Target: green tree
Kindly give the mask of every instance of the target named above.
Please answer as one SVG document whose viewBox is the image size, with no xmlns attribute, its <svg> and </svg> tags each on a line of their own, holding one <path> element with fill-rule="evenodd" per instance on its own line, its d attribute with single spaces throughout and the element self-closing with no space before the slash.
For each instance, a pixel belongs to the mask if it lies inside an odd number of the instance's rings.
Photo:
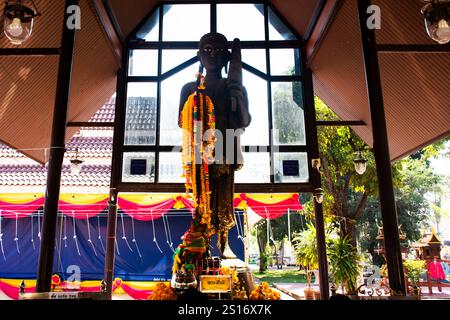
<svg viewBox="0 0 450 320">
<path fill-rule="evenodd" d="M 429 217 L 433 215 L 433 209 L 438 210 L 426 197 L 427 193 L 434 190 L 440 190 L 446 186 L 442 179 L 439 175 L 435 174 L 429 164 L 429 157 L 433 156 L 434 152 L 429 151 L 440 147 L 441 142 L 437 146 L 433 145 L 397 163 L 398 173 L 398 183 L 395 189 L 396 202 L 397 208 L 398 222 L 406 236 L 406 239 L 409 243 L 417 241 L 421 235 L 421 226 L 426 223 Z M 367 250 L 373 254 L 373 250 L 377 243 L 375 239 L 377 232 L 377 225 L 381 225 L 381 216 L 379 204 L 375 199 L 369 199 L 366 209 L 362 217 L 358 223 L 358 227 L 362 248 L 363 250 Z"/>
<path fill-rule="evenodd" d="M 318 140 L 320 149 L 319 153 L 322 167 L 324 191 L 331 196 L 331 200 L 329 204 L 324 206 L 326 213 L 333 215 L 338 218 L 340 225 L 340 235 L 343 239 L 346 235 L 355 247 L 356 241 L 356 223 L 363 215 L 369 196 L 377 196 L 377 181 L 374 157 L 370 148 L 347 126 L 324 126 L 318 128 Z M 316 111 L 318 120 L 339 120 L 337 116 L 317 97 L 315 99 Z M 357 151 L 362 151 L 364 156 L 368 160 L 366 172 L 362 175 L 358 175 L 355 170 L 353 160 Z M 394 165 L 393 169 L 394 175 L 397 169 Z"/>
</svg>

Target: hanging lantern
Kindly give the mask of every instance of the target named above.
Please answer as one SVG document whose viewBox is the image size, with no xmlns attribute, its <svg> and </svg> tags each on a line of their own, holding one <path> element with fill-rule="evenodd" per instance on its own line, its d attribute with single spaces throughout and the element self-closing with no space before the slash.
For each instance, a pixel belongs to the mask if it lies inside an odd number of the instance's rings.
<svg viewBox="0 0 450 320">
<path fill-rule="evenodd" d="M 71 173 L 74 175 L 79 175 L 80 171 L 81 172 L 83 161 L 79 159 L 78 158 L 78 149 L 76 149 L 76 153 L 75 158 L 70 160 Z"/>
<path fill-rule="evenodd" d="M 6 36 L 12 44 L 16 45 L 20 45 L 30 37 L 33 29 L 34 18 L 40 15 L 35 5 L 33 0 L 23 1 L 25 0 L 16 0 L 14 1 L 6 1 L 6 5 L 4 11 L 4 32 Z M 32 7 L 25 5 L 26 2 L 29 2 Z"/>
<path fill-rule="evenodd" d="M 324 195 L 323 190 L 322 188 L 316 188 L 314 191 L 313 196 L 314 194 L 314 199 L 315 199 L 317 203 L 321 204 L 322 203 L 324 199 Z"/>
<path fill-rule="evenodd" d="M 428 34 L 431 39 L 441 44 L 446 44 L 450 42 L 450 0 L 423 0 L 427 3 L 422 9 L 422 13 L 424 17 L 425 25 Z"/>
<path fill-rule="evenodd" d="M 353 160 L 355 167 L 356 172 L 360 175 L 363 175 L 365 172 L 367 168 L 367 164 L 368 160 L 363 157 L 362 152 L 363 151 L 358 151 L 357 150 L 355 159 Z"/>
</svg>

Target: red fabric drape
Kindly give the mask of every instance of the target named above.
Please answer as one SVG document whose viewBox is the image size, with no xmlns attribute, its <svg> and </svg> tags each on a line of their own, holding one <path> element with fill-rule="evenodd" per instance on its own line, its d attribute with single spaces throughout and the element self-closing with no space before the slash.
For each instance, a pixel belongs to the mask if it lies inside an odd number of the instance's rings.
<svg viewBox="0 0 450 320">
<path fill-rule="evenodd" d="M 177 199 L 179 201 L 181 201 L 184 206 L 191 211 L 193 211 L 194 208 L 193 201 L 184 197 L 179 196 Z"/>
<path fill-rule="evenodd" d="M 42 207 L 44 203 L 44 199 L 45 198 L 41 197 L 26 203 L 17 204 L 5 202 L 0 200 L 0 215 L 5 218 L 16 218 L 16 213 L 18 218 L 24 218 L 37 211 L 41 207 Z"/>
<path fill-rule="evenodd" d="M 145 221 L 150 221 L 161 217 L 174 207 L 179 208 L 180 202 L 187 210 L 194 211 L 193 201 L 183 196 L 179 196 L 175 199 L 171 198 L 160 203 L 144 205 L 125 199 L 119 196 L 118 199 L 118 205 L 126 214 L 138 220 Z M 276 219 L 286 213 L 287 209 L 296 210 L 302 210 L 298 194 L 294 194 L 288 199 L 275 203 L 266 203 L 253 199 L 245 194 L 241 194 L 233 200 L 234 207 L 238 207 L 242 201 L 246 201 L 246 204 L 256 213 L 264 218 Z M 108 204 L 108 197 L 100 201 L 92 203 L 73 203 L 60 200 L 59 207 L 60 211 L 69 216 L 78 219 L 83 219 L 95 217 L 107 208 Z M 5 218 L 24 218 L 37 211 L 44 203 L 44 196 L 30 202 L 18 204 L 8 203 L 0 200 L 0 214 Z"/>
<path fill-rule="evenodd" d="M 153 205 L 142 205 L 123 199 L 119 197 L 118 200 L 118 204 L 121 210 L 122 210 L 128 215 L 132 217 L 137 220 L 144 221 L 149 221 L 160 218 L 169 211 L 173 207 L 176 202 L 174 199 L 170 199 L 161 203 Z"/>
<path fill-rule="evenodd" d="M 2 281 L 0 281 L 0 291 L 1 291 L 7 296 L 12 299 L 17 300 L 18 300 L 19 292 L 19 288 L 17 287 Z M 35 287 L 28 287 L 24 289 L 26 293 L 30 293 L 35 292 Z"/>
<path fill-rule="evenodd" d="M 70 203 L 62 201 L 59 202 L 59 211 L 71 217 L 75 217 L 75 219 L 84 219 L 94 217 L 96 216 L 106 209 L 108 205 L 108 199 L 107 199 L 91 204 L 78 204 Z"/>
<path fill-rule="evenodd" d="M 271 204 L 267 204 L 260 202 L 248 197 L 243 193 L 240 198 L 246 201 L 247 205 L 256 213 L 260 216 L 266 219 L 267 217 L 271 220 L 276 219 L 280 217 L 286 213 L 287 209 L 294 210 L 301 210 L 303 209 L 299 201 L 299 194 L 294 194 L 288 199 L 275 203 Z"/>
<path fill-rule="evenodd" d="M 147 300 L 150 295 L 151 295 L 153 291 L 151 290 L 141 290 L 135 289 L 128 285 L 124 283 L 121 287 L 125 292 L 126 293 L 134 299 L 137 300 Z"/>
</svg>

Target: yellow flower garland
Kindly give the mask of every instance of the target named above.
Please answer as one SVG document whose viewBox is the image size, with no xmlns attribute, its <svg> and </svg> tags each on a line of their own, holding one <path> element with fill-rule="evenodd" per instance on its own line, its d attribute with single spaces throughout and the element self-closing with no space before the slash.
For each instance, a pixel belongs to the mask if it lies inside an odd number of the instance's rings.
<svg viewBox="0 0 450 320">
<path fill-rule="evenodd" d="M 193 195 L 194 207 L 198 209 L 199 216 L 196 217 L 201 224 L 206 226 L 206 232 L 205 236 L 209 237 L 212 231 L 211 224 L 210 193 L 209 174 L 209 169 L 208 165 L 213 158 L 215 137 L 213 131 L 209 136 L 207 141 L 203 141 L 204 134 L 208 130 L 215 131 L 215 124 L 214 105 L 210 97 L 205 94 L 204 78 L 203 77 L 201 83 L 197 91 L 189 96 L 183 108 L 182 113 L 183 145 L 183 152 L 182 156 L 183 164 L 183 175 L 186 179 L 186 193 L 192 191 Z M 196 163 L 196 151 L 200 153 L 202 163 Z M 200 181 L 197 181 L 197 165 L 200 165 Z M 196 190 L 199 182 L 201 190 Z M 205 105 L 207 113 L 205 118 Z"/>
</svg>

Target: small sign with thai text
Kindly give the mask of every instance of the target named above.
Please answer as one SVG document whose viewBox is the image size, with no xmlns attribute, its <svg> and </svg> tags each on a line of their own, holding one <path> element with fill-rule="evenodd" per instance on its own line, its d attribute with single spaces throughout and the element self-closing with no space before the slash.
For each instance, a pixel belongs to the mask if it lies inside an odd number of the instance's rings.
<svg viewBox="0 0 450 320">
<path fill-rule="evenodd" d="M 200 277 L 200 291 L 204 293 L 230 293 L 232 290 L 232 279 L 231 275 L 205 275 Z"/>
</svg>

